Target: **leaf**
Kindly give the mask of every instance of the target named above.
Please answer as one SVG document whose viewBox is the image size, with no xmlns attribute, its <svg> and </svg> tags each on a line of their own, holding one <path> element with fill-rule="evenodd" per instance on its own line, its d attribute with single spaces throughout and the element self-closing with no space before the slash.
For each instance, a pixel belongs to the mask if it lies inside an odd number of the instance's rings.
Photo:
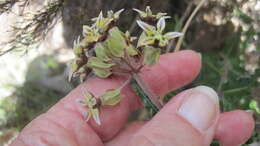
<svg viewBox="0 0 260 146">
<path fill-rule="evenodd" d="M 159 48 L 150 47 L 146 47 L 144 50 L 144 64 L 149 65 L 153 65 L 158 62 L 158 61 L 160 57 L 160 52 L 161 52 Z"/>
<path fill-rule="evenodd" d="M 115 105 L 122 99 L 121 93 L 120 95 L 121 92 L 121 89 L 119 88 L 115 89 L 111 89 L 106 91 L 101 97 L 101 101 L 102 105 L 112 105 L 110 106 Z"/>
<path fill-rule="evenodd" d="M 105 69 L 93 68 L 93 73 L 97 76 L 101 78 L 106 78 L 112 74 L 112 73 L 109 69 Z"/>
<path fill-rule="evenodd" d="M 109 32 L 109 36 L 107 40 L 107 43 L 108 49 L 112 56 L 120 58 L 124 56 L 124 49 L 125 49 L 127 45 L 126 46 L 125 38 L 123 36 L 124 34 L 116 27 L 112 28 Z"/>
<path fill-rule="evenodd" d="M 96 56 L 100 59 L 104 61 L 110 61 L 111 60 L 108 56 L 106 51 L 107 51 L 105 47 L 100 43 L 98 43 L 97 45 L 96 43 L 95 50 Z"/>
<path fill-rule="evenodd" d="M 114 63 L 106 63 L 99 58 L 97 57 L 92 57 L 90 58 L 89 59 L 89 60 L 87 64 L 87 67 L 94 68 L 104 69 L 108 69 L 115 65 Z"/>
</svg>

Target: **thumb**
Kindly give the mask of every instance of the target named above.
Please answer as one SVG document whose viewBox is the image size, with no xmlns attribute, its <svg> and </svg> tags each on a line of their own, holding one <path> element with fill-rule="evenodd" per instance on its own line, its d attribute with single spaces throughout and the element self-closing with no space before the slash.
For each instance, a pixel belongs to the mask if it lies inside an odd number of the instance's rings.
<svg viewBox="0 0 260 146">
<path fill-rule="evenodd" d="M 217 123 L 219 115 L 219 110 L 218 97 L 215 91 L 208 87 L 204 86 L 200 86 L 195 88 L 187 90 L 181 93 L 172 99 L 153 119 L 146 124 L 134 135 L 130 141 L 130 145 L 133 146 L 139 145 L 146 146 L 209 146 L 213 138 Z"/>
</svg>

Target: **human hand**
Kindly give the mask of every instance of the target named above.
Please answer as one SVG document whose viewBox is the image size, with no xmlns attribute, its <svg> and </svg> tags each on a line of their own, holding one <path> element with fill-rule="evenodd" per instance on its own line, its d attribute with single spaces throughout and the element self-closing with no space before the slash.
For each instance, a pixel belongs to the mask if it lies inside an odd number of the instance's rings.
<svg viewBox="0 0 260 146">
<path fill-rule="evenodd" d="M 117 87 L 124 82 L 125 77 L 115 77 L 107 79 L 100 79 L 96 78 L 90 79 L 87 83 L 83 83 L 55 105 L 47 112 L 39 116 L 26 126 L 10 146 L 100 146 L 104 145 L 111 146 L 120 146 L 124 145 L 135 146 L 208 146 L 213 138 L 219 140 L 223 146 L 237 146 L 243 143 L 250 137 L 254 127 L 254 121 L 251 114 L 244 111 L 238 110 L 220 114 L 219 111 L 218 97 L 214 91 L 208 87 L 202 86 L 187 90 L 179 94 L 166 104 L 150 121 L 144 122 L 134 122 L 127 125 L 127 121 L 130 113 L 141 106 L 139 99 L 132 90 L 130 86 L 125 87 L 122 92 L 124 96 L 119 105 L 111 107 L 102 107 L 100 115 L 102 125 L 98 125 L 91 118 L 89 122 L 85 121 L 82 111 L 87 109 L 81 107 L 75 100 L 84 98 L 80 88 L 84 87 L 89 91 L 96 95 L 102 94 L 105 90 Z M 190 82 L 196 77 L 200 70 L 201 66 L 201 60 L 200 55 L 192 51 L 180 51 L 176 53 L 162 55 L 158 64 L 150 68 L 146 67 L 141 74 L 142 77 L 157 95 L 163 95 L 169 91 L 176 89 Z"/>
</svg>

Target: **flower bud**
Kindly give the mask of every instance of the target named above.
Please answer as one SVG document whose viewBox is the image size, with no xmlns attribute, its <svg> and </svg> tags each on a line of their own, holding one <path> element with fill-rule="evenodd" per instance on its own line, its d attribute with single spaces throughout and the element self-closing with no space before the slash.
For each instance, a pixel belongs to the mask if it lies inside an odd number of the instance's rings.
<svg viewBox="0 0 260 146">
<path fill-rule="evenodd" d="M 112 89 L 108 90 L 100 97 L 101 101 L 101 104 L 104 105 L 108 105 L 112 106 L 110 105 L 115 105 L 120 102 L 120 101 L 122 98 L 121 93 L 120 95 L 121 89 L 119 88 L 115 89 Z"/>
<path fill-rule="evenodd" d="M 149 65 L 153 65 L 159 61 L 160 54 L 161 50 L 159 48 L 149 47 L 145 47 L 144 52 L 144 64 Z"/>
</svg>

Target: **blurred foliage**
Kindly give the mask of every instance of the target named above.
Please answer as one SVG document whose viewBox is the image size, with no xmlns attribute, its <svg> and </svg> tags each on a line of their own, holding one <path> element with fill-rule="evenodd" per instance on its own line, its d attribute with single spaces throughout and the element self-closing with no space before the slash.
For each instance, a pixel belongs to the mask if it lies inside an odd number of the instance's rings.
<svg viewBox="0 0 260 146">
<path fill-rule="evenodd" d="M 42 113 L 45 112 L 62 97 L 65 96 L 60 93 L 51 89 L 45 88 L 33 83 L 28 82 L 23 85 L 19 87 L 16 88 L 16 90 L 12 96 L 2 99 L 1 98 L 0 105 L 0 129 L 7 128 L 11 128 L 15 127 L 16 128 L 21 129 L 29 122 L 37 116 Z"/>
</svg>

